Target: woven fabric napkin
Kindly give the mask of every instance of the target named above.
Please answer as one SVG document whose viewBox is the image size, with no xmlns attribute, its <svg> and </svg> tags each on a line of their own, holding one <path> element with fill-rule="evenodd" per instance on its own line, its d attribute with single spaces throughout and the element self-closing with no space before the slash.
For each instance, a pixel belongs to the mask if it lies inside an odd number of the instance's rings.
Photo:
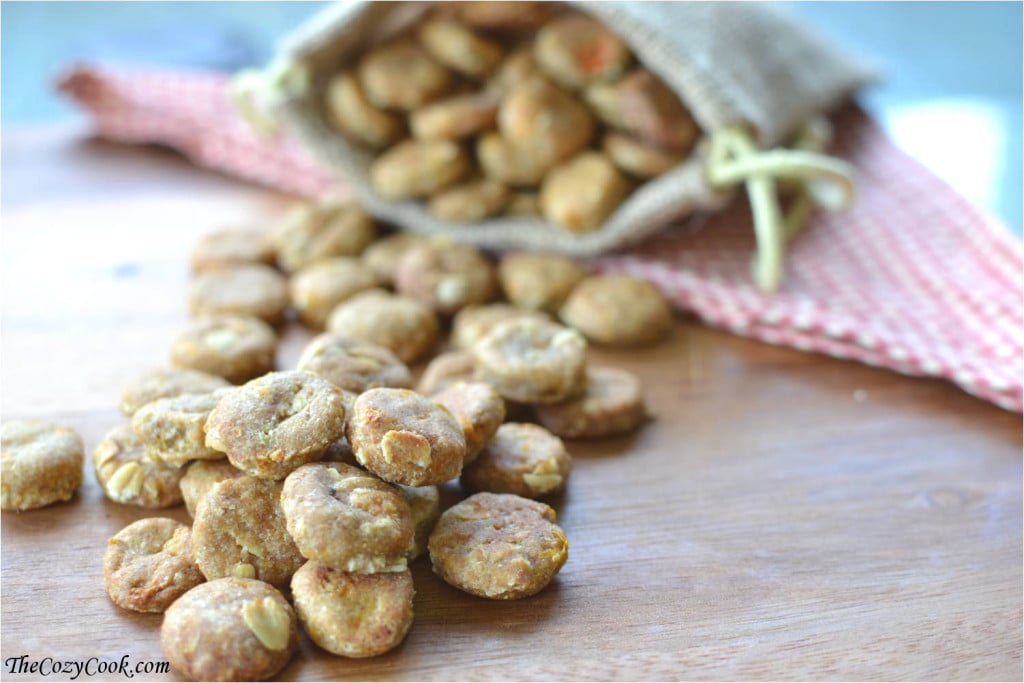
<svg viewBox="0 0 1024 683">
<path fill-rule="evenodd" d="M 896 147 L 870 117 L 854 106 L 835 115 L 835 154 L 857 167 L 857 198 L 852 210 L 836 215 L 816 214 L 807 230 L 790 246 L 783 289 L 773 295 L 763 294 L 750 282 L 749 263 L 755 248 L 749 209 L 742 198 L 720 213 L 666 229 L 640 247 L 592 260 L 599 270 L 628 272 L 652 281 L 679 308 L 713 326 L 770 343 L 857 361 L 906 374 L 947 379 L 975 396 L 1012 411 L 1024 410 L 1024 251 L 1009 231 Z M 286 192 L 309 197 L 344 188 L 344 182 L 316 165 L 290 139 L 258 137 L 230 102 L 229 74 L 126 69 L 82 65 L 67 71 L 57 87 L 90 113 L 99 136 L 127 143 L 156 143 L 177 149 L 196 164 Z"/>
</svg>

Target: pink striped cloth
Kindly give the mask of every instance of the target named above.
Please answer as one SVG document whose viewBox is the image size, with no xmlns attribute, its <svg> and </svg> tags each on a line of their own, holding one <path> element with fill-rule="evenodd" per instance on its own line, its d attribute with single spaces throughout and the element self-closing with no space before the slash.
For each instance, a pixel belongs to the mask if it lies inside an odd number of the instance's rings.
<svg viewBox="0 0 1024 683">
<path fill-rule="evenodd" d="M 749 207 L 741 199 L 719 214 L 672 227 L 638 248 L 594 259 L 598 269 L 631 273 L 654 282 L 677 307 L 718 328 L 763 341 L 891 369 L 904 374 L 947 379 L 973 395 L 1011 411 L 1021 412 L 1024 374 L 1024 251 L 1007 228 L 975 207 L 913 159 L 901 152 L 875 123 L 860 110 L 852 106 L 837 115 L 835 153 L 857 167 L 857 199 L 853 209 L 838 215 L 817 215 L 805 233 L 790 246 L 783 289 L 774 295 L 761 294 L 750 282 L 749 265 L 754 243 Z M 90 113 L 100 136 L 130 143 L 156 143 L 175 148 L 199 165 L 296 195 L 311 196 L 344 187 L 344 182 L 318 166 L 289 138 L 260 139 L 234 109 L 228 93 L 229 74 L 136 70 L 78 66 L 61 77 L 58 88 Z"/>
</svg>

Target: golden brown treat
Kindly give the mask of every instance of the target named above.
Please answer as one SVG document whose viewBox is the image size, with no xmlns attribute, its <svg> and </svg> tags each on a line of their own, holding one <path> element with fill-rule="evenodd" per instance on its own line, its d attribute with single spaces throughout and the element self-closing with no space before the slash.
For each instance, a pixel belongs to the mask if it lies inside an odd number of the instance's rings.
<svg viewBox="0 0 1024 683">
<path fill-rule="evenodd" d="M 204 582 L 205 578 L 191 556 L 191 533 L 189 527 L 170 518 L 145 518 L 128 525 L 109 540 L 104 556 L 104 581 L 106 590 L 112 601 L 122 609 L 147 613 L 161 613 L 184 593 Z"/>
<path fill-rule="evenodd" d="M 481 178 L 459 184 L 444 190 L 430 199 L 429 206 L 431 213 L 438 218 L 457 223 L 470 223 L 477 222 L 501 213 L 505 208 L 512 196 L 508 187 L 496 180 L 488 178 Z"/>
<path fill-rule="evenodd" d="M 415 138 L 430 140 L 456 140 L 475 135 L 494 126 L 496 121 L 498 106 L 497 97 L 484 93 L 467 93 L 440 100 L 415 111 L 410 116 L 410 127 Z"/>
<path fill-rule="evenodd" d="M 471 246 L 439 239 L 422 243 L 407 250 L 399 263 L 396 275 L 396 287 L 399 293 L 419 301 L 443 315 L 451 315 L 467 305 L 483 303 L 493 298 L 497 288 L 497 283 L 493 265 L 479 250 Z"/>
<path fill-rule="evenodd" d="M 543 79 L 529 79 L 510 89 L 502 99 L 498 114 L 498 127 L 505 139 L 517 146 L 531 150 L 545 161 L 555 163 L 571 156 L 587 145 L 593 135 L 595 124 L 593 117 L 584 105 L 571 95 Z"/>
<path fill-rule="evenodd" d="M 191 267 L 194 272 L 198 272 L 220 268 L 251 264 L 273 265 L 276 257 L 275 251 L 266 233 L 260 230 L 228 229 L 204 235 L 194 247 L 191 254 Z"/>
<path fill-rule="evenodd" d="M 320 458 L 328 447 L 344 434 L 346 414 L 342 390 L 327 380 L 311 373 L 298 371 L 282 371 L 268 374 L 227 392 L 210 414 L 206 423 L 206 445 L 224 453 L 235 467 L 257 477 L 279 480 L 303 464 Z"/>
<path fill-rule="evenodd" d="M 565 403 L 537 406 L 536 416 L 541 425 L 557 435 L 568 438 L 594 438 L 618 435 L 631 432 L 649 418 L 643 399 L 639 378 L 624 369 L 603 367 L 588 367 L 587 372 L 587 386 L 584 394 Z"/>
<path fill-rule="evenodd" d="M 698 127 L 690 114 L 677 97 L 660 79 L 644 69 L 636 69 L 620 80 L 613 83 L 596 83 L 587 88 L 585 98 L 600 120 L 609 125 L 662 148 L 666 148 L 682 154 L 690 150 L 700 134 Z"/>
<path fill-rule="evenodd" d="M 475 375 L 475 362 L 471 353 L 464 350 L 457 350 L 438 354 L 425 368 L 415 390 L 424 396 L 431 396 L 457 381 L 471 381 Z"/>
<path fill-rule="evenodd" d="M 328 315 L 338 304 L 363 291 L 377 287 L 381 284 L 370 267 L 360 260 L 349 257 L 338 257 L 315 262 L 305 267 L 293 275 L 289 283 L 291 300 L 301 320 L 307 325 L 316 329 L 321 329 L 325 326 Z"/>
<path fill-rule="evenodd" d="M 262 581 L 240 578 L 225 578 L 200 585 L 182 596 L 165 613 L 160 636 L 163 653 L 174 669 L 195 681 L 257 681 L 271 678 L 285 667 L 299 646 L 299 634 L 295 612 L 280 592 Z"/>
<path fill-rule="evenodd" d="M 416 362 L 429 354 L 437 343 L 440 327 L 436 314 L 428 307 L 412 298 L 400 295 L 394 295 L 382 290 L 370 290 L 354 297 L 336 307 L 328 318 L 328 330 L 336 335 L 363 339 L 387 347 L 403 362 L 408 364 Z"/>
<path fill-rule="evenodd" d="M 110 431 L 94 450 L 93 459 L 97 479 L 106 496 L 114 502 L 148 508 L 164 508 L 182 503 L 182 498 L 179 484 L 184 470 L 147 456 L 143 447 L 135 435 L 130 424 L 123 424 Z"/>
<path fill-rule="evenodd" d="M 447 18 L 433 18 L 425 21 L 419 26 L 418 37 L 425 50 L 438 62 L 462 75 L 475 79 L 482 79 L 495 69 L 502 58 L 503 52 L 501 45 L 479 35 L 456 20 Z"/>
<path fill-rule="evenodd" d="M 602 154 L 594 151 L 586 151 L 557 166 L 545 177 L 540 193 L 541 209 L 547 219 L 573 232 L 588 232 L 598 228 L 632 190 L 631 182 Z"/>
<path fill-rule="evenodd" d="M 231 576 L 259 579 L 279 587 L 285 586 L 305 560 L 288 532 L 280 500 L 283 483 L 248 476 L 220 480 L 199 502 L 195 513 L 192 536 L 193 557 L 208 580 Z"/>
<path fill-rule="evenodd" d="M 7 420 L 0 427 L 0 497 L 2 510 L 27 510 L 41 507 L 70 499 L 83 479 L 84 456 L 82 439 L 74 430 L 37 419 Z"/>
<path fill-rule="evenodd" d="M 360 464 L 387 481 L 412 486 L 434 485 L 446 482 L 459 475 L 466 448 L 465 438 L 458 422 L 447 410 L 433 401 L 410 390 L 382 388 L 369 390 L 358 397 L 347 426 L 347 436 Z"/>
<path fill-rule="evenodd" d="M 556 512 L 546 504 L 509 494 L 478 493 L 450 508 L 442 515 L 430 537 L 429 550 L 434 572 L 449 584 L 470 594 L 493 599 L 516 599 L 533 595 L 547 586 L 568 559 L 568 542 L 563 532 L 555 523 Z"/>
<path fill-rule="evenodd" d="M 472 347 L 479 379 L 489 383 L 506 399 L 526 403 L 557 403 L 582 393 L 585 381 L 586 340 L 577 332 L 557 324 L 526 319 L 501 322 Z"/>
<path fill-rule="evenodd" d="M 220 376 L 232 383 L 244 382 L 273 370 L 278 341 L 274 330 L 260 319 L 246 316 L 220 316 L 195 320 L 172 340 L 170 356 L 172 364 L 179 368 L 194 370 Z"/>
<path fill-rule="evenodd" d="M 457 419 L 463 430 L 466 443 L 466 451 L 463 461 L 464 466 L 474 461 L 486 444 L 494 435 L 504 420 L 506 413 L 504 400 L 490 384 L 479 382 L 457 382 L 446 387 L 430 397 L 435 401 L 447 409 Z"/>
<path fill-rule="evenodd" d="M 406 552 L 406 561 L 411 562 L 426 554 L 429 536 L 440 516 L 440 496 L 438 488 L 434 486 L 413 487 L 398 485 L 411 510 L 414 527 L 413 541 Z"/>
<path fill-rule="evenodd" d="M 393 200 L 426 198 L 457 182 L 467 175 L 470 169 L 469 159 L 462 147 L 450 140 L 419 140 L 409 139 L 395 145 L 376 158 L 370 168 L 370 179 L 375 191 L 383 198 Z"/>
<path fill-rule="evenodd" d="M 534 54 L 538 63 L 550 77 L 564 87 L 572 89 L 579 89 L 594 81 L 610 81 L 620 78 L 632 61 L 632 54 L 625 42 L 598 22 L 584 15 L 575 14 L 558 19 L 549 23 L 538 33 L 535 43 Z"/>
<path fill-rule="evenodd" d="M 587 276 L 587 269 L 579 262 L 569 257 L 553 254 L 520 252 L 504 255 L 499 264 L 499 278 L 505 294 L 512 303 L 521 308 L 556 313 L 575 286 Z"/>
<path fill-rule="evenodd" d="M 348 391 L 358 394 L 370 388 L 383 387 L 409 388 L 412 384 L 412 376 L 407 367 L 388 348 L 368 341 L 340 336 L 330 333 L 324 333 L 314 338 L 306 347 L 298 363 L 298 370 L 313 373 Z"/>
<path fill-rule="evenodd" d="M 310 463 L 296 470 L 285 480 L 281 495 L 281 504 L 287 523 L 288 530 L 303 556 L 347 572 L 366 573 L 402 571 L 406 566 L 405 553 L 413 539 L 414 526 L 410 507 L 398 489 L 359 468 L 341 463 Z"/>
<path fill-rule="evenodd" d="M 472 464 L 465 467 L 460 480 L 464 488 L 469 491 L 487 491 L 497 493 L 510 493 L 530 498 L 538 498 L 564 490 L 571 468 L 571 457 L 560 438 L 538 425 L 526 423 L 507 423 L 500 426 L 493 438 L 486 444 L 480 455 Z"/>
<path fill-rule="evenodd" d="M 603 152 L 618 168 L 639 179 L 649 179 L 659 176 L 679 164 L 684 158 L 682 154 L 670 151 L 644 142 L 621 133 L 612 132 L 604 136 L 602 147 Z"/>
<path fill-rule="evenodd" d="M 217 375 L 188 369 L 158 369 L 144 373 L 127 384 L 122 390 L 120 408 L 123 413 L 130 416 L 144 405 L 158 399 L 176 396 L 183 394 L 205 394 L 230 385 L 228 381 Z"/>
<path fill-rule="evenodd" d="M 321 563 L 309 561 L 294 575 L 291 585 L 295 606 L 298 616 L 311 640 L 326 651 L 345 657 L 360 658 L 377 656 L 394 648 L 405 638 L 413 619 L 413 604 L 414 588 L 411 574 L 407 569 L 399 572 L 371 574 L 354 574 L 331 568 Z"/>
<path fill-rule="evenodd" d="M 504 93 L 530 79 L 544 76 L 534 58 L 532 48 L 528 46 L 523 46 L 510 53 L 504 60 L 487 83 L 487 91 L 495 93 Z"/>
<path fill-rule="evenodd" d="M 224 454 L 206 446 L 204 429 L 207 418 L 229 387 L 206 394 L 188 394 L 156 400 L 140 408 L 132 417 L 132 428 L 149 457 L 180 468 L 191 460 L 214 460 L 223 458 Z"/>
<path fill-rule="evenodd" d="M 418 45 L 412 40 L 402 39 L 374 48 L 364 57 L 358 67 L 359 79 L 368 100 L 377 107 L 410 111 L 444 95 L 450 88 L 453 82 L 452 73 L 436 62 Z"/>
<path fill-rule="evenodd" d="M 236 468 L 226 459 L 216 460 L 195 461 L 187 467 L 179 483 L 185 505 L 190 517 L 194 517 L 199 501 L 212 489 L 214 485 L 226 479 L 235 478 L 245 475 L 242 471 Z"/>
<path fill-rule="evenodd" d="M 545 152 L 539 152 L 530 145 L 515 145 L 498 133 L 492 132 L 483 134 L 478 140 L 476 147 L 477 160 L 486 175 L 514 187 L 537 187 L 556 162 Z"/>
<path fill-rule="evenodd" d="M 271 324 L 279 323 L 289 302 L 286 280 L 273 268 L 260 264 L 226 267 L 198 274 L 191 284 L 189 290 L 189 303 L 191 314 L 195 317 L 211 317 L 225 315 L 241 315 L 259 318 Z"/>
<path fill-rule="evenodd" d="M 544 2 L 467 1 L 448 4 L 458 18 L 471 26 L 494 30 L 519 30 L 537 28 L 544 24 L 552 15 L 552 4 Z"/>
<path fill-rule="evenodd" d="M 401 138 L 404 131 L 403 122 L 399 116 L 372 105 L 366 97 L 355 75 L 349 71 L 335 75 L 328 83 L 325 93 L 325 110 L 330 123 L 350 139 L 376 149 L 387 147 Z"/>
<path fill-rule="evenodd" d="M 451 345 L 461 349 L 469 349 L 499 323 L 511 320 L 528 319 L 543 322 L 550 322 L 550 317 L 542 312 L 525 310 L 506 303 L 494 303 L 480 306 L 468 306 L 460 311 L 453 320 L 451 336 Z"/>
<path fill-rule="evenodd" d="M 356 203 L 349 201 L 326 200 L 321 202 L 301 204 L 291 210 L 276 228 L 276 237 L 278 245 L 278 263 L 285 272 L 294 273 L 315 262 L 342 256 L 357 256 L 375 239 L 377 231 L 375 220 Z"/>
<path fill-rule="evenodd" d="M 389 285 L 393 283 L 397 265 L 405 251 L 410 247 L 427 239 L 419 234 L 405 232 L 400 232 L 383 237 L 372 244 L 363 252 L 362 261 L 369 266 L 381 284 Z"/>
<path fill-rule="evenodd" d="M 672 310 L 657 288 L 645 281 L 628 275 L 609 274 L 591 276 L 581 282 L 572 292 L 560 311 L 560 316 L 563 321 L 581 332 L 590 340 L 603 345 L 618 347 L 628 347 L 652 344 L 662 340 L 671 332 L 673 321 Z"/>
<path fill-rule="evenodd" d="M 542 216 L 540 204 L 539 194 L 535 192 L 529 192 L 521 191 L 513 193 L 504 211 L 505 215 L 512 216 L 531 217 L 538 218 Z"/>
</svg>

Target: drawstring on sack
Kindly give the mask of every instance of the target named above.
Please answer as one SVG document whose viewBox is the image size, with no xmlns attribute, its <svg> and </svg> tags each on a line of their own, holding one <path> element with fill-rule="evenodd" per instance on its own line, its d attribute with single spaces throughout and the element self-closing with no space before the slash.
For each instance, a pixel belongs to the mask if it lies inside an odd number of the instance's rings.
<svg viewBox="0 0 1024 683">
<path fill-rule="evenodd" d="M 263 137 L 271 137 L 279 131 L 280 123 L 268 112 L 272 103 L 279 100 L 285 95 L 302 95 L 308 90 L 310 78 L 308 69 L 295 61 L 277 59 L 264 69 L 246 69 L 238 72 L 232 80 L 230 90 L 236 108 L 259 135 Z"/>
</svg>

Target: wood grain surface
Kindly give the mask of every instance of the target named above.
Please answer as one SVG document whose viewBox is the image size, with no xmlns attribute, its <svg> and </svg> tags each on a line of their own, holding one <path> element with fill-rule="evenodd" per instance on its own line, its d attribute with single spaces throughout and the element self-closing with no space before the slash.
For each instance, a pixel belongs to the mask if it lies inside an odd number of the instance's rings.
<svg viewBox="0 0 1024 683">
<path fill-rule="evenodd" d="M 554 583 L 532 599 L 505 603 L 473 598 L 442 583 L 423 559 L 415 565 L 416 620 L 404 645 L 382 657 L 358 661 L 332 657 L 304 641 L 300 655 L 280 674 L 285 680 L 370 679 L 847 679 L 1020 680 L 1022 628 L 1021 419 L 945 385 L 735 338 L 682 318 L 669 342 L 642 352 L 592 351 L 592 361 L 624 366 L 640 374 L 656 419 L 630 438 L 568 443 L 576 462 L 567 494 L 553 502 L 570 541 L 570 559 Z M 125 421 L 116 408 L 121 385 L 140 371 L 165 364 L 170 337 L 186 320 L 187 253 L 198 235 L 229 225 L 267 225 L 286 199 L 196 170 L 167 152 L 123 148 L 83 139 L 76 129 L 6 130 L 3 141 L 2 418 L 39 416 L 76 428 L 90 453 L 107 430 Z M 161 617 L 122 612 L 109 601 L 102 586 L 102 556 L 107 538 L 130 522 L 155 513 L 105 501 L 88 464 L 85 485 L 71 502 L 37 511 L 2 514 L 2 678 L 39 681 L 40 675 L 12 673 L 10 657 L 163 661 L 158 638 Z M 306 334 L 289 328 L 278 363 L 292 366 Z M 174 675 L 137 675 L 135 680 L 174 680 Z M 183 507 L 159 513 L 187 521 Z"/>
</svg>

